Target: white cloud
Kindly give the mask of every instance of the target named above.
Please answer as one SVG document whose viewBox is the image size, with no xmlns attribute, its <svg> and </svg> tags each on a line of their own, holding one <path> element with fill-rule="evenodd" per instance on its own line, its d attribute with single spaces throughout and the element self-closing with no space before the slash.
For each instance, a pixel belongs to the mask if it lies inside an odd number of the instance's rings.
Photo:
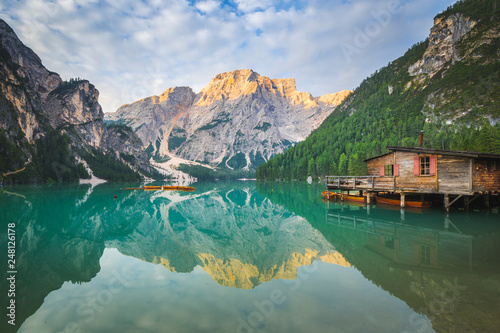
<svg viewBox="0 0 500 333">
<path fill-rule="evenodd" d="M 234 0 L 234 1 L 237 5 L 239 10 L 243 12 L 251 12 L 258 9 L 263 10 L 267 9 L 273 5 L 272 1 L 270 0 Z"/>
<path fill-rule="evenodd" d="M 221 6 L 219 4 L 219 3 L 213 0 L 210 0 L 206 1 L 201 1 L 199 2 L 195 5 L 197 9 L 205 13 L 211 13 Z"/>
<path fill-rule="evenodd" d="M 302 2 L 270 0 L 249 1 L 235 0 L 238 10 L 211 0 L 198 1 L 192 5 L 186 0 L 102 1 L 65 0 L 54 2 L 46 0 L 21 0 L 3 5 L 0 16 L 12 26 L 22 41 L 38 54 L 48 69 L 60 73 L 63 78 L 80 77 L 88 79 L 100 90 L 100 101 L 106 113 L 115 111 L 120 105 L 161 92 L 172 86 L 190 86 L 197 92 L 217 73 L 242 68 L 251 68 L 262 74 L 273 78 L 294 77 L 300 90 L 310 92 L 316 96 L 345 89 L 352 89 L 375 70 L 400 56 L 413 44 L 422 40 L 428 35 L 434 16 L 449 5 L 450 1 L 415 0 L 402 1 L 398 13 L 391 14 L 387 24 L 376 26 L 377 21 L 373 14 L 386 11 L 391 1 L 375 2 L 363 0 L 349 2 L 339 1 L 320 1 Z M 374 29 L 365 43 L 359 44 L 359 31 L 365 32 Z M 340 45 L 352 45 L 357 51 L 347 56 Z"/>
</svg>

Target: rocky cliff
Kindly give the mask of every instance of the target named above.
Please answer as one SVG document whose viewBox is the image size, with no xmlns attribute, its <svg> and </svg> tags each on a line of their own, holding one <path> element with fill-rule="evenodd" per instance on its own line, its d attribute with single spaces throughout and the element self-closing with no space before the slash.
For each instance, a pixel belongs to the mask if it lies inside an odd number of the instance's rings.
<svg viewBox="0 0 500 333">
<path fill-rule="evenodd" d="M 466 34 L 476 25 L 477 21 L 471 19 L 458 12 L 447 17 L 438 16 L 434 19 L 434 23 L 429 36 L 429 45 L 422 58 L 414 64 L 409 67 L 408 72 L 413 76 L 423 74 L 427 74 L 432 76 L 445 65 L 449 61 L 455 62 L 461 59 L 456 50 L 456 43 L 460 38 Z"/>
<path fill-rule="evenodd" d="M 196 95 L 189 87 L 180 87 L 168 89 L 160 96 L 153 96 L 119 108 L 116 113 L 106 114 L 106 120 L 131 126 L 143 141 L 145 147 L 153 156 L 175 156 L 192 161 L 207 162 L 211 164 L 231 169 L 253 170 L 258 165 L 302 140 L 325 119 L 350 92 L 346 91 L 317 98 L 308 93 L 297 91 L 294 79 L 271 79 L 247 69 L 218 74 Z"/>
<path fill-rule="evenodd" d="M 43 137 L 47 121 L 43 114 L 42 103 L 48 92 L 56 88 L 61 81 L 59 75 L 50 72 L 42 65 L 41 61 L 33 51 L 22 44 L 14 32 L 4 21 L 0 19 L 0 136 L 2 140 L 2 147 L 0 147 L 0 153 L 5 156 L 10 153 L 11 158 L 1 164 L 2 171 L 11 171 L 19 168 L 32 159 L 32 151 L 28 148 L 37 139 Z"/>
<path fill-rule="evenodd" d="M 103 121 L 104 115 L 98 100 L 99 93 L 95 87 L 86 80 L 74 79 L 63 81 L 58 74 L 48 71 L 43 65 L 39 57 L 19 40 L 15 33 L 4 21 L 0 20 L 0 102 L 0 172 L 0 177 L 15 178 L 22 181 L 55 179 L 62 180 L 73 180 L 80 173 L 74 172 L 77 160 L 82 160 L 81 152 L 93 154 L 97 151 L 114 157 L 118 163 L 125 163 L 134 169 L 146 173 L 152 172 L 146 155 L 142 150 L 142 143 L 133 132 L 122 130 L 120 138 L 113 136 L 114 130 L 109 130 Z M 50 147 L 57 139 L 58 145 L 53 150 L 59 149 L 59 153 L 53 153 L 60 158 L 52 161 L 53 156 L 49 157 L 42 147 Z M 67 178 L 64 173 L 73 174 Z M 133 158 L 126 158 L 133 154 Z M 65 136 L 69 139 L 60 139 Z"/>
</svg>

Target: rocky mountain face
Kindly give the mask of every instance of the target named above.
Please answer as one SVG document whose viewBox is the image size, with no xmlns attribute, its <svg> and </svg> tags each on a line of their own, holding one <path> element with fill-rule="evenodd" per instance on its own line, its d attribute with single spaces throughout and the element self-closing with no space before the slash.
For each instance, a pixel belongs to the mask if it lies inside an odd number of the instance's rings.
<svg viewBox="0 0 500 333">
<path fill-rule="evenodd" d="M 98 97 L 99 93 L 95 87 L 86 80 L 63 84 L 49 93 L 43 104 L 43 108 L 48 116 L 50 124 L 54 128 L 58 128 L 67 130 L 80 146 L 87 144 L 95 148 L 99 148 L 106 130 L 106 126 L 103 121 L 103 112 L 101 107 L 98 102 Z"/>
<path fill-rule="evenodd" d="M 204 162 L 231 169 L 251 170 L 274 155 L 282 152 L 296 143 L 305 139 L 309 133 L 319 125 L 350 92 L 346 91 L 314 98 L 311 94 L 297 91 L 294 79 L 271 79 L 247 69 L 218 74 L 210 83 L 196 95 L 189 87 L 179 87 L 167 89 L 161 96 L 153 96 L 121 107 L 114 113 L 106 114 L 106 120 L 125 124 L 131 127 L 143 141 L 145 149 L 153 155 L 160 156 L 175 156 L 192 161 Z"/>
<path fill-rule="evenodd" d="M 0 20 L 0 109 L 0 134 L 6 142 L 11 143 L 17 150 L 16 158 L 11 159 L 12 169 L 22 167 L 26 161 L 30 160 L 32 156 L 29 146 L 37 139 L 43 137 L 48 120 L 43 116 L 42 104 L 48 93 L 57 87 L 62 80 L 56 73 L 51 73 L 42 65 L 41 61 L 33 51 L 23 45 L 14 32 L 4 21 Z M 4 151 L 5 155 L 11 151 Z"/>
<path fill-rule="evenodd" d="M 451 60 L 453 63 L 462 59 L 458 54 L 456 48 L 456 42 L 476 25 L 477 21 L 458 13 L 446 17 L 436 17 L 429 36 L 429 45 L 422 58 L 414 64 L 409 67 L 408 71 L 410 75 L 415 76 L 423 74 L 432 76 L 438 72 L 443 66 Z"/>
<path fill-rule="evenodd" d="M 48 71 L 43 65 L 39 57 L 19 40 L 15 33 L 4 21 L 0 20 L 0 101 L 0 140 L 2 144 L 0 150 L 0 171 L 4 177 L 19 170 L 29 172 L 28 178 L 37 178 L 44 163 L 37 142 L 44 139 L 52 140 L 52 136 L 56 137 L 65 135 L 69 137 L 69 150 L 63 161 L 52 161 L 58 163 L 58 167 L 74 168 L 73 159 L 82 160 L 79 152 L 93 148 L 105 154 L 113 154 L 119 163 L 125 163 L 134 169 L 148 172 L 152 170 L 142 149 L 142 143 L 134 133 L 123 129 L 119 138 L 115 136 L 115 129 L 108 129 L 103 120 L 104 116 L 102 109 L 98 102 L 99 93 L 93 85 L 85 80 L 73 79 L 68 82 L 62 80 L 58 74 Z M 134 160 L 125 157 L 134 154 Z M 48 132 L 52 133 L 49 139 Z"/>
</svg>

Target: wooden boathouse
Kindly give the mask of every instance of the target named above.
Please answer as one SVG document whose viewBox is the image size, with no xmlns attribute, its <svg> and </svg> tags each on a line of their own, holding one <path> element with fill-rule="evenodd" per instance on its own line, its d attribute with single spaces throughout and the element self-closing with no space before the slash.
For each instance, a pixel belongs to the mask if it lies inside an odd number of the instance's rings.
<svg viewBox="0 0 500 333">
<path fill-rule="evenodd" d="M 498 197 L 500 190 L 500 154 L 493 154 L 473 152 L 434 149 L 387 146 L 389 152 L 365 160 L 368 170 L 368 176 L 326 176 L 326 190 L 340 190 L 342 198 L 344 191 L 358 191 L 366 197 L 366 202 L 370 203 L 373 196 L 383 193 L 388 194 L 400 194 L 400 207 L 405 207 L 405 196 L 410 195 L 420 194 L 422 198 L 426 195 L 442 195 L 444 207 L 448 212 L 450 207 L 462 197 L 465 209 L 469 210 L 469 204 L 481 197 L 488 209 L 492 196 Z"/>
</svg>

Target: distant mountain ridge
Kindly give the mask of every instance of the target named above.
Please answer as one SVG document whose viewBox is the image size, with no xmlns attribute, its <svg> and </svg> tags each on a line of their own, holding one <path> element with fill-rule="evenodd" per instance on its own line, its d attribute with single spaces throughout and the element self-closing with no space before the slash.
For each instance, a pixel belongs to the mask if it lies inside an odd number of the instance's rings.
<svg viewBox="0 0 500 333">
<path fill-rule="evenodd" d="M 458 2 L 436 17 L 428 39 L 413 46 L 405 54 L 374 73 L 363 82 L 307 139 L 284 153 L 273 158 L 257 170 L 257 179 L 302 179 L 308 176 L 319 177 L 327 175 L 366 175 L 364 159 L 386 152 L 386 146 L 418 147 L 420 130 L 424 131 L 424 147 L 432 148 L 500 153 L 500 41 L 499 8 L 494 0 L 467 0 Z"/>
<path fill-rule="evenodd" d="M 168 89 L 162 95 L 149 97 L 121 107 L 114 113 L 105 114 L 106 121 L 129 125 L 142 140 L 147 151 L 158 159 L 175 156 L 190 161 L 195 161 L 235 170 L 254 170 L 260 164 L 306 138 L 313 129 L 319 126 L 322 122 L 351 91 L 345 91 L 315 98 L 309 93 L 297 91 L 294 79 L 271 79 L 248 69 L 217 74 L 197 95 L 188 87 L 177 87 Z"/>
</svg>

